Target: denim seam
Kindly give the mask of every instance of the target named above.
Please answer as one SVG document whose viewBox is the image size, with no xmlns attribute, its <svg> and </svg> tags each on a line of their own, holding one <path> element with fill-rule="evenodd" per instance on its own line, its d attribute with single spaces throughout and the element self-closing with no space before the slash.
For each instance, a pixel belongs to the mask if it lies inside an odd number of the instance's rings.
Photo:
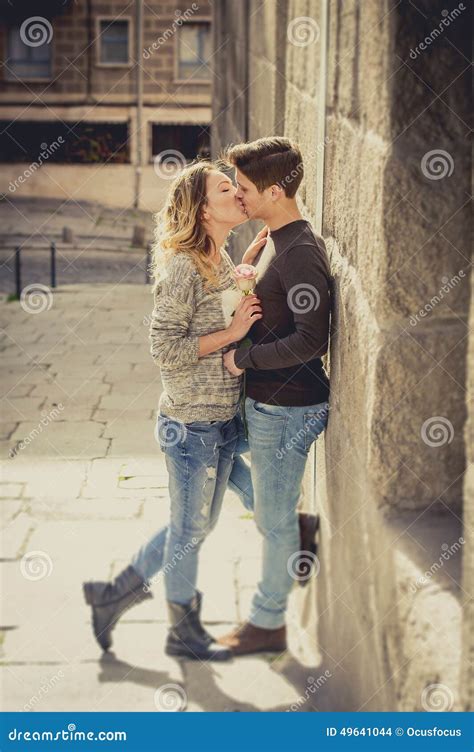
<svg viewBox="0 0 474 752">
<path fill-rule="evenodd" d="M 318 439 L 321 434 L 327 429 L 329 414 L 329 405 L 327 401 L 321 404 L 328 404 L 327 417 L 326 422 L 322 429 L 315 438 L 309 442 L 309 446 L 307 446 L 307 441 L 309 437 L 309 431 L 306 431 L 306 421 L 307 417 L 309 417 L 313 415 L 317 415 L 318 411 L 308 412 L 303 414 L 303 424 L 305 432 L 305 450 L 309 453 L 311 447 Z"/>
<path fill-rule="evenodd" d="M 183 438 L 183 447 L 185 451 L 184 455 L 185 461 L 185 480 L 184 484 L 183 505 L 183 521 L 181 533 L 183 537 L 186 533 L 186 522 L 188 518 L 189 512 L 189 482 L 190 478 L 189 461 L 189 454 L 185 445 L 185 441 Z"/>
</svg>

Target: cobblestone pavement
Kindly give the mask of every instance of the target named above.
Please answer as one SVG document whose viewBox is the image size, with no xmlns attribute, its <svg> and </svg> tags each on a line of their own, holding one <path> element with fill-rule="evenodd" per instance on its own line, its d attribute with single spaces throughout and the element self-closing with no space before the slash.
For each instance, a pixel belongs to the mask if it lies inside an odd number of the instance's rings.
<svg viewBox="0 0 474 752">
<path fill-rule="evenodd" d="M 7 243 L 37 246 L 47 244 L 52 240 L 59 241 L 65 226 L 71 228 L 75 237 L 93 241 L 105 247 L 117 247 L 118 243 L 125 247 L 131 241 L 134 225 L 144 227 L 147 238 L 151 238 L 153 221 L 152 214 L 136 209 L 115 209 L 92 202 L 56 199 L 28 198 L 13 198 L 9 195 L 6 200 L 0 201 L 0 247 Z"/>
<path fill-rule="evenodd" d="M 116 210 L 91 202 L 80 202 L 49 199 L 11 199 L 0 201 L 0 292 L 12 293 L 15 288 L 14 263 L 14 248 L 21 247 L 22 277 L 22 287 L 34 283 L 50 284 L 50 245 L 53 240 L 56 245 L 57 280 L 59 284 L 110 282 L 142 283 L 145 279 L 146 255 L 145 247 L 132 247 L 134 227 L 143 228 L 145 243 L 152 239 L 153 214 L 134 209 Z M 73 234 L 70 242 L 63 242 L 63 230 L 66 226 Z"/>
<path fill-rule="evenodd" d="M 163 654 L 166 626 L 163 582 L 156 582 L 154 598 L 131 610 L 115 630 L 114 652 L 102 655 L 91 634 L 88 610 L 82 599 L 81 583 L 84 579 L 109 577 L 122 569 L 135 549 L 168 519 L 167 479 L 163 456 L 154 438 L 154 419 L 161 386 L 159 372 L 149 353 L 147 316 L 151 309 L 150 288 L 143 285 L 60 286 L 51 297 L 24 301 L 2 302 L 2 468 L 0 485 L 2 532 L 0 644 L 3 710 L 68 711 L 132 710 L 149 711 L 171 709 L 177 698 L 186 697 L 188 710 L 242 711 L 298 709 L 303 712 L 321 708 L 324 688 L 314 689 L 316 677 L 323 673 L 310 639 L 298 627 L 301 592 L 293 592 L 288 655 L 248 657 L 221 664 L 174 661 Z M 245 618 L 259 569 L 260 540 L 253 522 L 232 492 L 227 493 L 219 526 L 202 549 L 199 584 L 205 595 L 203 616 L 208 628 L 219 634 Z"/>
</svg>

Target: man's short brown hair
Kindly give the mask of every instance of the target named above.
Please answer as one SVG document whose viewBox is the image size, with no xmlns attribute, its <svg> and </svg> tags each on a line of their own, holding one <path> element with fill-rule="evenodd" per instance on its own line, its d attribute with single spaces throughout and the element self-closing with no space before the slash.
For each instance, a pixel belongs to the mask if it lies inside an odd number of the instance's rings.
<svg viewBox="0 0 474 752">
<path fill-rule="evenodd" d="M 228 147 L 223 154 L 223 159 L 240 170 L 257 188 L 260 193 L 267 188 L 275 184 L 280 185 L 289 199 L 294 197 L 303 178 L 303 164 L 302 157 L 299 147 L 287 138 L 281 137 L 270 137 Z"/>
</svg>

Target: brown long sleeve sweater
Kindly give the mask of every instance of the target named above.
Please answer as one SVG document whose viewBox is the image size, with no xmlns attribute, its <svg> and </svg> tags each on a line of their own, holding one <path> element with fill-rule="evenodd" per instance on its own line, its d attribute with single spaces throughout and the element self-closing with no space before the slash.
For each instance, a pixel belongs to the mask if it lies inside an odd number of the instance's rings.
<svg viewBox="0 0 474 752">
<path fill-rule="evenodd" d="M 330 272 L 324 241 L 314 233 L 309 222 L 305 220 L 296 220 L 271 233 L 258 261 L 259 277 L 255 292 L 261 301 L 264 316 L 254 324 L 248 335 L 253 344 L 249 347 L 240 346 L 235 352 L 235 362 L 238 367 L 247 369 L 247 396 L 264 403 L 286 406 L 301 406 L 317 404 L 329 398 L 329 381 L 320 358 L 328 350 L 330 311 Z"/>
</svg>

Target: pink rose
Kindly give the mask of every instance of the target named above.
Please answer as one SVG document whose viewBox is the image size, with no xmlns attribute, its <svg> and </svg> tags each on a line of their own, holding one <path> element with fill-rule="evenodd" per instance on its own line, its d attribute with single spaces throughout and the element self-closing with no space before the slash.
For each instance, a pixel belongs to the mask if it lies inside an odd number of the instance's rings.
<svg viewBox="0 0 474 752">
<path fill-rule="evenodd" d="M 256 268 L 249 264 L 239 264 L 234 270 L 234 278 L 239 289 L 246 295 L 253 291 L 255 287 L 258 273 Z"/>
</svg>

